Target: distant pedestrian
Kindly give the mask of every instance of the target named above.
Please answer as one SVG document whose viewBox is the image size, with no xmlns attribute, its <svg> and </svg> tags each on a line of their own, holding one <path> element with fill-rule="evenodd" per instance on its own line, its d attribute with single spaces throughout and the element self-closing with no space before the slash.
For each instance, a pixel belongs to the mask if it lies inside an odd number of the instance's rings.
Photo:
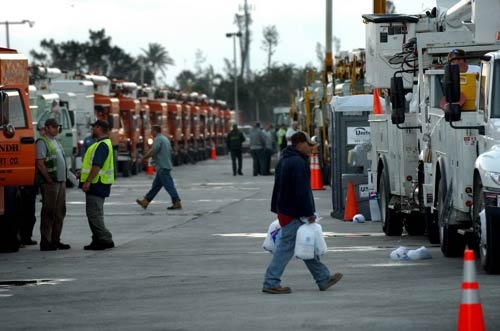
<svg viewBox="0 0 500 331">
<path fill-rule="evenodd" d="M 101 250 L 113 248 L 115 246 L 113 241 L 111 232 L 106 228 L 104 221 L 104 206 L 105 198 L 109 197 L 111 191 L 111 187 L 115 180 L 114 173 L 114 155 L 111 141 L 108 136 L 109 126 L 108 122 L 101 120 L 97 120 L 92 126 L 92 134 L 95 139 L 94 143 L 88 147 L 82 161 L 82 167 L 80 175 L 80 188 L 85 192 L 86 204 L 86 213 L 90 229 L 92 233 L 92 242 L 88 245 L 84 246 L 84 250 Z"/>
<path fill-rule="evenodd" d="M 285 124 L 281 124 L 279 129 L 278 130 L 276 135 L 277 137 L 277 141 L 279 152 L 281 152 L 287 145 L 286 137 L 285 137 L 287 129 L 286 128 Z"/>
<path fill-rule="evenodd" d="M 250 153 L 252 157 L 253 163 L 253 177 L 263 173 L 263 158 L 265 143 L 265 136 L 262 131 L 260 123 L 256 122 L 254 127 L 250 133 Z"/>
<path fill-rule="evenodd" d="M 298 122 L 294 121 L 291 125 L 287 130 L 285 136 L 285 138 L 287 142 L 287 146 L 290 146 L 291 144 L 291 138 L 293 134 L 297 132 L 298 128 Z"/>
<path fill-rule="evenodd" d="M 262 175 L 267 176 L 271 174 L 270 171 L 271 158 L 273 153 L 274 141 L 273 136 L 272 129 L 270 124 L 266 124 L 264 129 L 263 131 L 265 139 L 265 144 L 262 156 L 263 161 L 262 162 L 262 167 L 261 171 Z"/>
<path fill-rule="evenodd" d="M 70 245 L 62 243 L 60 240 L 63 226 L 63 222 L 66 214 L 66 191 L 67 169 L 63 147 L 56 138 L 59 133 L 60 126 L 56 119 L 50 118 L 45 121 L 45 128 L 44 132 L 36 142 L 36 182 L 40 185 L 40 189 L 42 198 L 42 206 L 40 218 L 40 231 L 41 235 L 40 246 L 40 251 L 51 251 L 59 249 L 70 249 Z"/>
<path fill-rule="evenodd" d="M 237 124 L 233 124 L 233 128 L 228 134 L 226 139 L 226 143 L 231 155 L 232 166 L 233 176 L 239 175 L 243 175 L 242 170 L 242 144 L 245 140 L 245 137 L 241 131 L 239 131 Z"/>
<path fill-rule="evenodd" d="M 30 245 L 36 245 L 37 241 L 32 239 L 33 231 L 36 221 L 36 198 L 39 188 L 37 185 L 30 185 L 26 186 L 22 186 L 18 187 L 18 198 L 20 207 L 18 212 L 19 220 L 19 236 L 21 241 L 21 245 L 27 246 Z"/>
<path fill-rule="evenodd" d="M 136 201 L 142 208 L 146 209 L 151 201 L 153 200 L 163 186 L 172 199 L 172 205 L 166 208 L 169 210 L 182 209 L 181 202 L 172 177 L 171 178 L 172 162 L 172 148 L 169 139 L 162 134 L 161 126 L 157 125 L 153 125 L 151 130 L 154 140 L 153 145 L 150 151 L 144 155 L 143 159 L 146 160 L 152 157 L 156 171 L 156 175 L 153 181 L 151 189 L 147 193 L 142 199 L 137 199 Z"/>
<path fill-rule="evenodd" d="M 275 170 L 275 180 L 272 194 L 271 211 L 277 214 L 281 229 L 280 233 L 272 259 L 266 271 L 263 286 L 263 292 L 273 294 L 283 294 L 292 292 L 290 288 L 281 286 L 281 277 L 288 263 L 294 255 L 297 230 L 303 224 L 300 218 L 306 218 L 309 223 L 315 223 L 315 207 L 310 182 L 310 171 L 308 159 L 315 144 L 305 132 L 299 131 L 291 136 L 291 145 L 284 150 Z M 320 260 L 318 255 L 314 259 L 303 260 L 312 275 L 320 291 L 326 290 L 342 278 L 342 273 L 336 273 L 332 276 L 328 268 Z"/>
</svg>

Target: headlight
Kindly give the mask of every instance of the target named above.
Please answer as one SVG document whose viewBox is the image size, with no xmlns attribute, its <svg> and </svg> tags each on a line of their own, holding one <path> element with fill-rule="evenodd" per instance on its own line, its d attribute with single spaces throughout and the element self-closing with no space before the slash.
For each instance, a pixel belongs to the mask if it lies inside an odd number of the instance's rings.
<svg viewBox="0 0 500 331">
<path fill-rule="evenodd" d="M 500 185 L 500 173 L 496 172 L 490 172 L 490 178 L 498 185 Z"/>
</svg>

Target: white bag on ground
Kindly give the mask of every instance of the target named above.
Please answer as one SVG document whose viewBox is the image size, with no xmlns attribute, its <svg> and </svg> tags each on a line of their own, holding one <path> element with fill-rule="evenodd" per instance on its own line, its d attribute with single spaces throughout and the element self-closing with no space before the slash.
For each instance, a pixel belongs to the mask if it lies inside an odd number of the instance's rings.
<svg viewBox="0 0 500 331">
<path fill-rule="evenodd" d="M 408 253 L 409 249 L 403 246 L 400 246 L 400 247 L 392 251 L 390 254 L 391 259 L 396 260 L 409 260 Z"/>
<path fill-rule="evenodd" d="M 281 228 L 280 224 L 278 219 L 274 221 L 269 225 L 266 237 L 263 243 L 263 248 L 267 251 L 273 253 L 275 249 L 275 245 L 278 234 L 279 235 Z"/>
<path fill-rule="evenodd" d="M 432 257 L 430 253 L 425 246 L 421 246 L 421 247 L 415 250 L 409 250 L 407 253 L 408 257 L 412 260 L 425 259 L 431 259 Z"/>
<path fill-rule="evenodd" d="M 297 231 L 295 249 L 295 255 L 297 258 L 305 260 L 312 259 L 317 255 L 323 255 L 326 251 L 327 247 L 323 235 L 321 225 L 317 223 L 306 223 L 301 225 Z"/>
</svg>

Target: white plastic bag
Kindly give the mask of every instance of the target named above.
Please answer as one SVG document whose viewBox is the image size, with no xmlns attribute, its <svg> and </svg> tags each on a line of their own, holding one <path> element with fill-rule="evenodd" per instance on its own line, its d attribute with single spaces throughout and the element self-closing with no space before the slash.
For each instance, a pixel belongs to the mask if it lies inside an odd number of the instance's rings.
<svg viewBox="0 0 500 331">
<path fill-rule="evenodd" d="M 315 232 L 315 255 L 320 256 L 325 254 L 327 250 L 327 245 L 323 235 L 322 226 L 318 223 L 315 222 L 310 225 L 314 226 Z"/>
<path fill-rule="evenodd" d="M 396 260 L 409 260 L 408 253 L 409 249 L 403 246 L 400 246 L 400 247 L 392 251 L 390 254 L 391 259 Z"/>
<path fill-rule="evenodd" d="M 263 243 L 263 248 L 267 251 L 273 253 L 275 249 L 275 245 L 278 234 L 279 235 L 281 228 L 280 224 L 278 219 L 274 221 L 269 225 L 266 237 Z"/>
<path fill-rule="evenodd" d="M 421 247 L 415 250 L 409 250 L 407 253 L 408 257 L 412 260 L 425 259 L 431 259 L 432 257 L 430 253 L 426 247 L 425 246 L 421 246 Z"/>
<path fill-rule="evenodd" d="M 305 223 L 298 228 L 296 237 L 295 250 L 295 256 L 300 259 L 306 260 L 314 258 L 315 252 L 315 240 L 316 232 L 314 227 L 309 223 Z"/>
</svg>

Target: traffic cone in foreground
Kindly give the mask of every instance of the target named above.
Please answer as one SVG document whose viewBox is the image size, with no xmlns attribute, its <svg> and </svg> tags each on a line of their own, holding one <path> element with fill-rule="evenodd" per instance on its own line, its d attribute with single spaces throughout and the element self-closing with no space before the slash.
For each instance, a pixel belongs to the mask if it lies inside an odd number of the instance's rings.
<svg viewBox="0 0 500 331">
<path fill-rule="evenodd" d="M 216 151 L 215 144 L 212 143 L 211 148 L 211 158 L 212 160 L 216 160 L 217 156 L 216 155 Z"/>
<path fill-rule="evenodd" d="M 310 158 L 310 171 L 311 189 L 314 190 L 322 190 L 324 189 L 323 184 L 320 166 L 319 165 L 319 161 L 318 154 L 313 153 Z"/>
<path fill-rule="evenodd" d="M 479 284 L 476 280 L 475 259 L 473 250 L 465 250 L 464 255 L 464 264 L 462 288 L 462 300 L 459 308 L 458 325 L 458 331 L 484 331 L 485 327 L 482 308 L 479 295 Z"/>
<path fill-rule="evenodd" d="M 380 100 L 378 89 L 374 89 L 373 96 L 373 114 L 380 115 L 378 114 L 383 114 L 382 106 Z"/>
<path fill-rule="evenodd" d="M 151 159 L 149 159 L 148 162 L 146 169 L 146 174 L 149 175 L 153 175 L 155 171 L 155 169 L 152 165 L 151 163 Z"/>
<path fill-rule="evenodd" d="M 344 216 L 344 221 L 352 221 L 354 216 L 359 213 L 358 208 L 353 182 L 349 180 L 347 190 L 345 207 Z"/>
</svg>

